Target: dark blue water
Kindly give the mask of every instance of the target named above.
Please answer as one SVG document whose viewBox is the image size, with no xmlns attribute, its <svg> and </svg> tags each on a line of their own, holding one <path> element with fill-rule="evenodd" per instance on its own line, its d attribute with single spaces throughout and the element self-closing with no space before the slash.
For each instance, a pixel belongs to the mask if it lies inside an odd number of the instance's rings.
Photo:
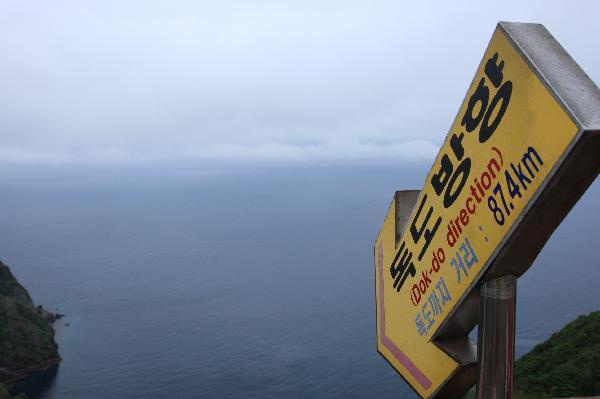
<svg viewBox="0 0 600 399">
<path fill-rule="evenodd" d="M 411 391 L 375 350 L 375 317 L 372 244 L 395 189 L 419 187 L 428 165 L 399 166 L 353 166 L 212 170 L 128 171 L 114 170 L 5 172 L 0 178 L 0 257 L 7 262 L 37 302 L 68 315 L 55 326 L 63 362 L 53 378 L 35 396 L 41 399 L 106 398 L 255 398 L 414 397 Z M 549 242 L 533 268 L 519 280 L 518 351 L 522 353 L 580 314 L 600 308 L 599 271 L 597 258 L 600 188 L 594 185 Z"/>
</svg>

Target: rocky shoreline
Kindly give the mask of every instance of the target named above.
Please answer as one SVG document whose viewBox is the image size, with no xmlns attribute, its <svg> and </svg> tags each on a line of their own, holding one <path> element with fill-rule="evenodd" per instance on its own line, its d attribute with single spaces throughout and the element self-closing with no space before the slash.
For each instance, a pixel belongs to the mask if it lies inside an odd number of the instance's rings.
<svg viewBox="0 0 600 399">
<path fill-rule="evenodd" d="M 59 313 L 54 313 L 47 310 L 41 305 L 37 305 L 37 313 L 51 324 L 53 324 L 58 320 L 64 317 L 66 315 Z"/>
<path fill-rule="evenodd" d="M 15 383 L 26 379 L 32 375 L 30 374 L 47 371 L 50 368 L 58 366 L 62 359 L 58 355 L 58 357 L 45 360 L 33 365 L 24 368 L 12 369 L 0 368 L 0 377 L 1 383 L 7 386 L 10 386 Z"/>
</svg>

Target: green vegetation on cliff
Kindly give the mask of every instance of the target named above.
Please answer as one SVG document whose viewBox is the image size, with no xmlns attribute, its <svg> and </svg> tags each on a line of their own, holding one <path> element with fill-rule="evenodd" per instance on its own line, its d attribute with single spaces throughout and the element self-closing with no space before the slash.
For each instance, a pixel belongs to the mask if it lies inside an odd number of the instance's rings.
<svg viewBox="0 0 600 399">
<path fill-rule="evenodd" d="M 600 310 L 578 318 L 553 335 L 546 341 L 538 345 L 515 363 L 515 387 L 521 397 L 534 398 L 589 396 L 600 395 Z"/>
<path fill-rule="evenodd" d="M 19 283 L 5 264 L 0 261 L 0 382 L 12 382 L 26 377 L 29 373 L 44 370 L 57 364 L 61 360 L 58 351 L 58 347 L 54 339 L 54 331 L 47 318 L 48 313 L 44 311 L 39 307 L 35 307 L 27 291 Z"/>
<path fill-rule="evenodd" d="M 0 385 L 0 399 L 28 399 L 28 397 L 24 394 L 19 394 L 16 396 L 12 397 L 6 388 L 6 387 L 1 384 Z"/>
<path fill-rule="evenodd" d="M 514 399 L 539 399 L 596 396 L 600 395 L 600 310 L 589 314 L 580 316 L 542 343 L 537 345 L 528 353 L 515 362 L 515 390 Z M 475 393 L 473 388 L 463 399 L 475 398 Z"/>
</svg>

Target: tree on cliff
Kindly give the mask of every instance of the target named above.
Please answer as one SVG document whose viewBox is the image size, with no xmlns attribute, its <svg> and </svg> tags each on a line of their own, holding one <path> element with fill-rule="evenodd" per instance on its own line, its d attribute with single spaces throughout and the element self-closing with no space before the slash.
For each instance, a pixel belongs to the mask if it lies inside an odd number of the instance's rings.
<svg viewBox="0 0 600 399">
<path fill-rule="evenodd" d="M 600 395 L 600 311 L 596 311 L 586 315 L 580 316 L 525 355 L 515 362 L 515 391 L 514 398 L 519 399 L 538 399 L 595 396 Z M 476 397 L 473 389 L 462 399 L 468 399 Z"/>
<path fill-rule="evenodd" d="M 589 396 L 600 395 L 600 310 L 579 317 L 522 357 L 515 364 L 515 382 L 516 390 L 521 397 L 534 398 Z"/>
</svg>

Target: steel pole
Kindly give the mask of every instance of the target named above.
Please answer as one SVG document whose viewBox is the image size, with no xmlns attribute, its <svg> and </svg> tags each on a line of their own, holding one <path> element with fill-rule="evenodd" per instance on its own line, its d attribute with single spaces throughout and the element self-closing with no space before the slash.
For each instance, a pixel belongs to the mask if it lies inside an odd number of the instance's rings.
<svg viewBox="0 0 600 399">
<path fill-rule="evenodd" d="M 513 392 L 513 373 L 515 330 L 516 293 L 516 276 L 505 276 L 484 282 L 481 286 L 480 293 L 478 338 L 478 364 L 477 399 L 511 399 Z"/>
</svg>

